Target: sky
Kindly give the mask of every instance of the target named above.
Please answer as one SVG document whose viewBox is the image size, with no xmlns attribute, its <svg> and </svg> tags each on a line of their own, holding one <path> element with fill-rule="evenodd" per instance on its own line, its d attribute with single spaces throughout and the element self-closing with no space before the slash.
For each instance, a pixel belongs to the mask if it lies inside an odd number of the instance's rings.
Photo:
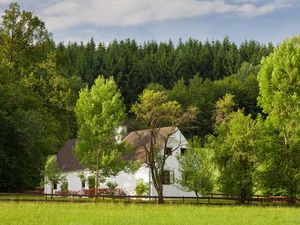
<svg viewBox="0 0 300 225">
<path fill-rule="evenodd" d="M 53 38 L 58 42 L 81 41 L 86 42 L 93 37 L 96 42 L 108 43 L 115 39 L 135 38 L 140 43 L 150 40 L 165 41 L 172 40 L 176 42 L 180 39 L 185 40 L 192 38 L 203 40 L 215 40 L 227 37 L 238 43 L 253 39 L 265 43 L 272 42 L 276 44 L 289 37 L 300 34 L 300 0 L 33 0 L 29 1 L 21 0 L 18 2 L 22 9 L 34 12 L 38 16 L 45 22 L 48 30 L 53 34 Z M 0 12 L 2 16 L 11 0 L 0 0 Z"/>
</svg>

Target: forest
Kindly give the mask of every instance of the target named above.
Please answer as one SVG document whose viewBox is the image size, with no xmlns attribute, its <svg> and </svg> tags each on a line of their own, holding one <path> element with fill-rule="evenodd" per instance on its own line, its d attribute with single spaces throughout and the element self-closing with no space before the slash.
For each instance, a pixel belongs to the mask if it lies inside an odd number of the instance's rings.
<svg viewBox="0 0 300 225">
<path fill-rule="evenodd" d="M 257 129 L 267 119 L 269 115 L 273 115 L 271 93 L 267 100 L 263 99 L 258 104 L 263 78 L 258 79 L 258 74 L 268 72 L 272 66 L 262 66 L 262 60 L 273 53 L 277 47 L 271 43 L 265 44 L 252 40 L 247 40 L 238 44 L 225 37 L 223 40 L 210 40 L 202 41 L 194 39 L 163 42 L 150 41 L 138 44 L 134 39 L 116 40 L 106 45 L 102 42 L 96 43 L 92 38 L 86 43 L 80 42 L 56 43 L 43 21 L 31 12 L 21 10 L 17 3 L 12 3 L 2 16 L 0 27 L 0 191 L 17 191 L 31 189 L 40 185 L 43 167 L 48 156 L 56 153 L 67 139 L 76 138 L 78 127 L 76 120 L 75 109 L 80 90 L 85 87 L 92 87 L 99 74 L 107 79 L 113 78 L 122 96 L 127 116 L 126 122 L 130 129 L 136 129 L 134 114 L 131 109 L 145 89 L 166 93 L 168 99 L 176 101 L 185 109 L 192 105 L 198 108 L 196 119 L 182 131 L 190 138 L 197 136 L 201 147 L 218 145 L 219 156 L 216 160 L 221 165 L 232 156 L 224 153 L 232 140 L 227 133 L 253 132 L 239 144 L 247 144 L 247 139 L 259 134 L 270 139 L 282 131 L 269 121 L 268 129 Z M 239 188 L 231 184 L 236 176 L 225 166 L 220 166 L 227 183 L 223 185 L 223 192 L 237 191 L 225 189 L 230 187 Z M 300 190 L 294 190 L 300 181 L 299 165 L 295 165 L 296 175 L 292 171 L 289 176 L 294 176 L 292 187 L 293 195 Z M 248 159 L 252 162 L 244 165 L 254 167 L 259 161 L 253 153 Z M 280 184 L 273 188 L 269 184 L 262 184 L 267 190 L 281 190 L 284 185 Z M 298 138 L 293 136 L 290 146 L 298 145 Z M 250 187 L 252 192 L 253 184 L 252 180 L 242 187 Z M 281 141 L 270 141 L 276 145 L 280 150 Z M 276 148 L 264 142 L 264 149 Z M 245 125 L 242 130 L 236 127 L 236 123 Z M 249 142 L 246 150 L 256 148 Z M 299 151 L 291 150 L 292 154 L 299 156 Z M 241 165 L 231 164 L 233 170 Z M 275 125 L 281 118 L 274 117 Z M 285 48 L 293 51 L 291 45 Z M 263 173 L 259 176 L 267 176 L 268 173 Z M 287 112 L 277 109 L 283 114 Z"/>
</svg>

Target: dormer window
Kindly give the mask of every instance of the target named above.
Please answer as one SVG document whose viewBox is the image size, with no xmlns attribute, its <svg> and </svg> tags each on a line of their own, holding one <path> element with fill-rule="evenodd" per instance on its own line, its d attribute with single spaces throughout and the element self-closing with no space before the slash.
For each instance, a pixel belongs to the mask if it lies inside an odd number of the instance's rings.
<svg viewBox="0 0 300 225">
<path fill-rule="evenodd" d="M 170 147 L 166 147 L 165 152 L 165 154 L 169 156 L 172 155 L 172 148 Z"/>
</svg>

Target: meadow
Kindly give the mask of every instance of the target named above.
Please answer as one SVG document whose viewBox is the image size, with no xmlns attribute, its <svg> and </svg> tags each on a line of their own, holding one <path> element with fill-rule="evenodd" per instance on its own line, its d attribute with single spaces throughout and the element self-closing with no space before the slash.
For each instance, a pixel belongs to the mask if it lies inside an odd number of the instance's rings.
<svg viewBox="0 0 300 225">
<path fill-rule="evenodd" d="M 180 205 L 140 205 L 134 204 L 88 203 L 41 203 L 37 202 L 33 203 L 23 202 L 2 202 L 0 205 L 0 225 L 94 225 L 98 224 L 109 225 L 111 224 L 116 225 L 141 225 L 153 224 L 174 225 L 191 225 L 195 224 L 200 225 L 230 225 L 282 225 L 300 225 L 300 208 L 278 207 L 222 206 L 202 206 Z"/>
</svg>

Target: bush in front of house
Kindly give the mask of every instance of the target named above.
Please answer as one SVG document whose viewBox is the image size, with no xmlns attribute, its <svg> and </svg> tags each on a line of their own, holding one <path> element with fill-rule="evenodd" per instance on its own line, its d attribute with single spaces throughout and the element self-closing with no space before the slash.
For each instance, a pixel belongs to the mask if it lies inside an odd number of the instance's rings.
<svg viewBox="0 0 300 225">
<path fill-rule="evenodd" d="M 100 195 L 105 195 L 109 196 L 113 194 L 111 194 L 111 189 L 107 188 L 100 188 L 97 190 L 97 194 Z M 95 189 L 82 189 L 82 193 L 85 195 L 88 195 L 90 197 L 94 197 L 95 193 Z M 114 192 L 114 195 L 119 196 L 125 196 L 127 195 L 125 191 L 124 190 L 120 188 L 116 188 Z"/>
<path fill-rule="evenodd" d="M 108 181 L 110 182 L 106 182 L 108 183 L 106 184 L 108 188 L 110 190 L 110 194 L 112 195 L 115 195 L 116 193 L 115 192 L 118 186 L 118 183 L 113 181 Z"/>
<path fill-rule="evenodd" d="M 135 192 L 137 196 L 147 195 L 146 194 L 148 193 L 149 187 L 143 180 L 139 180 L 141 181 L 138 181 L 135 188 Z"/>
</svg>

